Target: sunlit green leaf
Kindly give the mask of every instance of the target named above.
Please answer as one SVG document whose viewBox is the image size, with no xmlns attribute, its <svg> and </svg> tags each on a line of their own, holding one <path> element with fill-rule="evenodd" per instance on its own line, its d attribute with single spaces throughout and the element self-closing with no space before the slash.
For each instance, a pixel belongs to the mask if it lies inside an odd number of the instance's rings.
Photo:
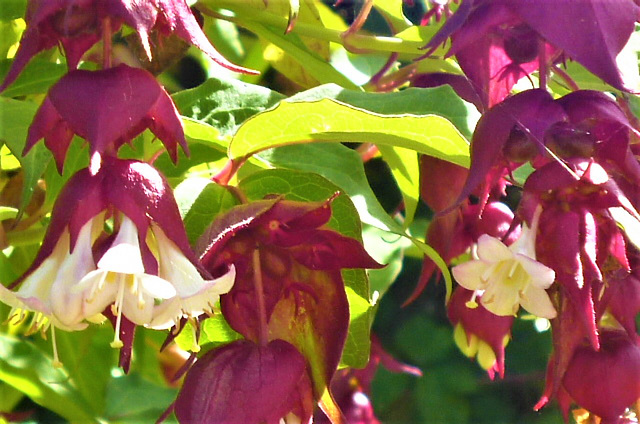
<svg viewBox="0 0 640 424">
<path fill-rule="evenodd" d="M 354 107 L 331 99 L 325 99 L 313 102 L 282 102 L 275 108 L 257 115 L 245 122 L 234 136 L 229 149 L 230 157 L 235 158 L 246 157 L 265 149 L 309 141 L 358 142 L 368 142 L 381 145 L 401 147 L 443 159 L 467 167 L 469 162 L 468 144 L 466 140 L 451 122 L 439 115 L 383 115 Z"/>
<path fill-rule="evenodd" d="M 81 422 L 90 423 L 97 422 L 97 416 L 85 399 L 65 373 L 52 365 L 52 358 L 47 356 L 30 342 L 5 334 L 0 334 L 0 379 L 31 398 L 35 402 L 51 410 L 72 422 Z"/>
</svg>

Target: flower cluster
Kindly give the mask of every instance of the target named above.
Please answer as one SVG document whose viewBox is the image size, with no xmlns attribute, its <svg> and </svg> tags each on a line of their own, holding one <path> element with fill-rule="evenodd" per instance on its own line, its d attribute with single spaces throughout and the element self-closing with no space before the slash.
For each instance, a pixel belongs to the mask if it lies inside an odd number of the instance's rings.
<svg viewBox="0 0 640 424">
<path fill-rule="evenodd" d="M 12 65 L 0 89 L 4 90 L 12 83 L 32 57 L 43 50 L 60 45 L 66 56 L 69 72 L 53 85 L 31 124 L 25 146 L 25 155 L 41 138 L 53 155 L 58 169 L 61 173 L 73 135 L 81 136 L 90 146 L 90 166 L 75 173 L 66 183 L 54 205 L 48 230 L 34 262 L 11 288 L 0 286 L 0 300 L 12 307 L 9 318 L 13 323 L 24 321 L 31 314 L 30 332 L 51 330 L 55 364 L 60 365 L 55 344 L 55 330 L 78 331 L 109 318 L 116 330 L 111 347 L 121 348 L 120 365 L 128 370 L 135 327 L 140 326 L 156 329 L 180 328 L 185 321 L 212 314 L 220 295 L 232 289 L 236 271 L 231 265 L 213 276 L 203 268 L 190 247 L 172 190 L 162 175 L 148 163 L 117 158 L 119 150 L 147 128 L 154 133 L 176 162 L 178 145 L 188 152 L 180 117 L 170 97 L 149 72 L 124 65 L 110 67 L 111 35 L 126 23 L 137 32 L 147 54 L 151 56 L 149 37 L 175 35 L 201 49 L 215 61 L 234 71 L 249 72 L 226 61 L 207 40 L 185 1 L 150 0 L 133 4 L 119 0 L 100 1 L 56 0 L 31 3 L 26 19 L 27 27 Z M 85 52 L 101 39 L 104 47 L 103 69 L 94 71 L 76 70 Z"/>
<path fill-rule="evenodd" d="M 548 361 L 546 388 L 535 410 L 556 397 L 566 417 L 573 402 L 607 423 L 623 423 L 640 396 L 638 360 L 639 342 L 636 322 L 640 304 L 638 274 L 640 207 L 638 200 L 640 177 L 637 143 L 640 132 L 623 96 L 616 99 L 598 91 L 582 90 L 556 65 L 572 58 L 616 89 L 626 90 L 626 79 L 614 60 L 630 38 L 639 8 L 631 0 L 606 4 L 594 1 L 535 4 L 525 1 L 463 1 L 427 45 L 429 55 L 450 37 L 449 55 L 455 55 L 465 75 L 423 74 L 413 77 L 413 85 L 427 87 L 446 83 L 484 112 L 472 136 L 469 171 L 428 157 L 421 161 L 421 197 L 436 214 L 425 237 L 448 263 L 454 264 L 451 272 L 458 284 L 448 303 L 449 318 L 455 327 L 454 339 L 464 354 L 476 358 L 491 377 L 504 374 L 505 347 L 510 337 L 511 324 L 521 309 L 533 316 L 550 320 L 554 349 Z M 555 98 L 545 88 L 549 73 L 555 71 L 573 91 Z M 514 83 L 538 69 L 540 88 L 510 94 Z M 436 267 L 430 260 L 425 260 L 421 279 L 409 302 L 420 294 Z M 507 199 L 514 205 L 514 212 L 496 213 L 496 207 Z M 566 23 L 568 17 L 580 20 L 581 26 Z M 598 32 L 598 39 L 588 39 L 586 32 Z M 440 2 L 425 17 L 425 23 L 438 9 Z M 520 188 L 516 203 L 510 194 Z M 525 163 L 532 171 L 523 173 Z M 599 19 L 604 13 L 611 19 Z"/>
<path fill-rule="evenodd" d="M 324 412 L 334 421 L 337 408 L 326 394 L 340 361 L 349 326 L 349 308 L 341 271 L 345 268 L 380 268 L 379 264 L 368 255 L 358 241 L 335 232 L 326 226 L 331 216 L 331 199 L 324 202 L 296 202 L 277 197 L 237 206 L 215 221 L 198 243 L 202 263 L 212 274 L 232 264 L 236 272 L 236 281 L 231 291 L 221 297 L 222 312 L 232 328 L 245 338 L 211 351 L 197 361 L 188 373 L 175 405 L 176 415 L 181 422 L 258 422 L 277 423 L 282 418 L 287 422 L 309 422 L 312 417 L 314 402 L 321 399 Z M 204 391 L 211 393 L 204 403 L 196 394 Z M 331 311 L 331 320 L 324 319 L 326 312 Z M 245 397 L 248 391 L 256 392 L 256 396 Z"/>
</svg>

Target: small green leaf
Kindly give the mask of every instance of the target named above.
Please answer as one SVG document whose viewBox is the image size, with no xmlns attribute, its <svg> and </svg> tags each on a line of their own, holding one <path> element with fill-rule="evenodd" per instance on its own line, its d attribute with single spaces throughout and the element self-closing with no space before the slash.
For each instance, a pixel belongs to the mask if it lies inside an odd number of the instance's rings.
<svg viewBox="0 0 640 424">
<path fill-rule="evenodd" d="M 226 187 L 217 184 L 206 178 L 193 177 L 185 180 L 177 186 L 174 192 L 175 197 L 182 216 L 189 241 L 193 245 L 203 232 L 211 223 L 217 215 L 229 209 L 238 203 L 236 199 L 229 191 Z"/>
<path fill-rule="evenodd" d="M 468 143 L 451 122 L 439 115 L 382 115 L 361 109 L 330 99 L 306 103 L 300 102 L 295 103 L 283 102 L 273 109 L 259 114 L 248 120 L 241 126 L 230 144 L 229 153 L 231 158 L 247 157 L 262 150 L 285 145 L 313 141 L 352 142 L 368 142 L 376 144 L 401 147 L 446 160 L 466 167 L 469 163 Z"/>
<path fill-rule="evenodd" d="M 314 143 L 285 146 L 261 152 L 258 157 L 276 168 L 284 168 L 317 173 L 338 186 L 349 196 L 356 207 L 362 222 L 384 229 L 391 229 L 396 223 L 387 214 L 376 197 L 367 180 L 361 158 L 357 152 L 337 143 Z"/>
<path fill-rule="evenodd" d="M 228 343 L 243 337 L 231 328 L 222 314 L 215 314 L 215 315 L 205 320 L 202 324 L 202 329 L 203 335 L 201 335 L 200 344 L 208 343 L 211 342 L 219 345 Z"/>
</svg>

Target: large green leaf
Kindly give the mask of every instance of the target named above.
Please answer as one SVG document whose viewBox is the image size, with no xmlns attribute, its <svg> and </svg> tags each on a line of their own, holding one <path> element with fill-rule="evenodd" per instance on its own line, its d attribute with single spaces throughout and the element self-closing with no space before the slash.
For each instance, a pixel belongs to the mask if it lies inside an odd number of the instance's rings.
<svg viewBox="0 0 640 424">
<path fill-rule="evenodd" d="M 87 401 L 66 373 L 52 365 L 52 358 L 46 355 L 32 343 L 10 335 L 0 334 L 0 379 L 26 395 L 35 402 L 53 411 L 73 423 L 88 423 L 97 422 L 97 415 L 91 409 Z"/>
<path fill-rule="evenodd" d="M 248 120 L 239 128 L 230 145 L 229 152 L 231 158 L 243 158 L 268 148 L 313 141 L 352 142 L 367 142 L 382 145 L 401 147 L 446 160 L 467 167 L 469 163 L 468 143 L 452 123 L 442 116 L 434 115 L 384 115 L 355 107 L 345 103 L 331 99 L 309 102 L 282 102 L 275 108 L 261 113 Z"/>
<path fill-rule="evenodd" d="M 380 145 L 379 149 L 382 156 L 389 166 L 402 194 L 403 198 L 405 214 L 404 227 L 407 228 L 411 223 L 417 209 L 420 195 L 419 178 L 420 173 L 418 157 L 415 151 L 398 147 L 393 147 Z"/>
<path fill-rule="evenodd" d="M 470 138 L 480 115 L 475 106 L 461 99 L 449 85 L 431 88 L 409 88 L 398 92 L 382 93 L 374 93 L 349 90 L 334 84 L 328 84 L 296 94 L 286 100 L 292 102 L 320 100 L 330 98 L 368 111 L 386 115 L 424 115 L 433 114 L 443 116 L 453 123 L 465 137 Z"/>
<path fill-rule="evenodd" d="M 28 63 L 17 78 L 2 94 L 4 97 L 14 97 L 27 95 L 44 93 L 61 77 L 67 72 L 67 67 L 62 64 L 58 64 L 42 59 L 34 59 Z M 5 60 L 0 63 L 0 81 L 3 80 L 10 66 L 14 62 L 11 60 Z"/>
<path fill-rule="evenodd" d="M 258 200 L 269 194 L 282 194 L 290 200 L 307 201 L 323 201 L 332 196 L 339 188 L 320 176 L 312 173 L 278 169 L 258 172 L 242 180 L 239 187 L 250 200 Z M 345 366 L 362 367 L 367 363 L 370 343 L 369 334 L 372 317 L 371 304 L 369 298 L 369 286 L 365 271 L 360 269 L 343 270 L 342 274 L 346 288 L 350 309 L 350 321 L 349 332 L 342 360 Z M 362 228 L 355 208 L 347 196 L 341 195 L 332 202 L 332 216 L 328 226 L 344 235 L 362 241 Z"/>
<path fill-rule="evenodd" d="M 215 136 L 216 138 L 234 133 L 240 124 L 250 117 L 272 106 L 285 97 L 280 94 L 267 88 L 234 80 L 227 80 L 212 78 L 195 88 L 177 92 L 172 97 L 179 111 L 183 115 L 205 123 L 211 126 L 219 132 L 219 136 L 209 133 L 207 137 Z M 198 129 L 188 127 L 186 132 L 194 131 Z M 200 137 L 193 135 L 195 139 Z"/>
</svg>

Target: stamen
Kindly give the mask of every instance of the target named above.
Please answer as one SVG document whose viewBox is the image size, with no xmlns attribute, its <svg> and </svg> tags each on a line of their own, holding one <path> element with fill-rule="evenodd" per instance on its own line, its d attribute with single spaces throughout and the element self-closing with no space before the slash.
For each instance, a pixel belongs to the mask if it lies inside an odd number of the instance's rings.
<svg viewBox="0 0 640 424">
<path fill-rule="evenodd" d="M 60 368 L 64 365 L 62 363 L 59 359 L 55 334 L 55 326 L 51 324 L 51 338 L 53 350 L 53 362 L 52 364 L 54 368 Z"/>
<path fill-rule="evenodd" d="M 478 307 L 478 303 L 476 302 L 476 298 L 478 294 L 478 290 L 474 291 L 470 300 L 465 303 L 465 307 L 466 306 L 471 309 L 474 309 Z"/>
<path fill-rule="evenodd" d="M 112 311 L 116 317 L 116 321 L 114 339 L 110 346 L 113 348 L 122 348 L 124 344 L 120 339 L 120 331 L 122 312 L 122 306 L 124 294 L 124 276 L 120 276 L 119 281 L 119 285 L 118 292 L 116 300 L 112 306 Z"/>
</svg>

